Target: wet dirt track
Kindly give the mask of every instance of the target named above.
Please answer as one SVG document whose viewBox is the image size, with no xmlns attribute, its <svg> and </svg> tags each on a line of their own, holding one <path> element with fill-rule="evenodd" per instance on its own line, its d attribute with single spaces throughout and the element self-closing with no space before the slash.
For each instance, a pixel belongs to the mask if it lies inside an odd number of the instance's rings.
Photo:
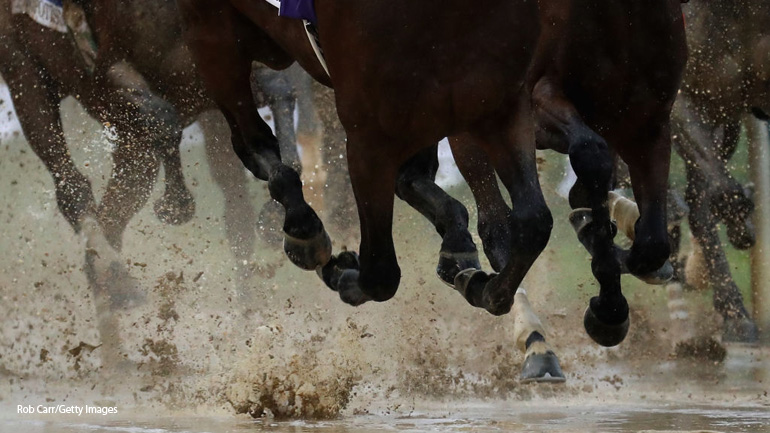
<svg viewBox="0 0 770 433">
<path fill-rule="evenodd" d="M 470 308 L 459 296 L 439 283 L 433 274 L 439 242 L 425 221 L 405 206 L 397 208 L 397 247 L 404 272 L 401 292 L 392 302 L 353 309 L 344 305 L 311 274 L 292 267 L 276 252 L 260 242 L 252 276 L 241 282 L 233 277 L 241 264 L 234 263 L 223 235 L 221 194 L 213 186 L 197 132 L 189 128 L 183 150 L 185 170 L 199 206 L 194 221 L 178 228 L 161 225 L 147 206 L 128 228 L 123 254 L 131 272 L 149 294 L 147 306 L 115 315 L 125 343 L 124 354 L 130 366 L 123 374 L 111 374 L 102 369 L 98 348 L 73 355 L 73 349 L 100 344 L 92 294 L 83 273 L 84 240 L 68 227 L 57 212 L 50 179 L 21 138 L 3 137 L 0 185 L 2 196 L 2 300 L 3 330 L 0 349 L 0 431 L 40 433 L 93 432 L 142 432 L 315 431 L 524 431 L 605 432 L 674 431 L 770 432 L 770 356 L 766 348 L 729 347 L 725 362 L 672 359 L 661 289 L 645 288 L 630 298 L 637 312 L 630 339 L 617 349 L 597 349 L 582 332 L 581 318 L 586 299 L 595 292 L 585 255 L 575 256 L 583 270 L 577 275 L 554 261 L 560 247 L 581 250 L 568 230 L 556 231 L 548 249 L 525 281 L 537 309 L 542 312 L 568 377 L 566 386 L 524 385 L 516 380 L 522 357 L 511 345 L 511 319 L 498 319 Z M 109 158 L 100 129 L 73 107 L 65 124 L 78 149 L 72 152 L 98 189 L 106 180 Z M 79 417 L 17 414 L 18 405 L 96 405 L 118 407 L 118 415 Z M 235 411 L 246 402 L 266 401 L 265 410 L 295 415 L 332 414 L 332 420 L 314 421 L 253 420 Z M 252 311 L 245 314 L 235 292 L 238 284 L 253 288 Z M 262 185 L 249 186 L 255 206 L 265 200 Z M 304 407 L 297 409 L 296 396 L 304 398 Z"/>
</svg>

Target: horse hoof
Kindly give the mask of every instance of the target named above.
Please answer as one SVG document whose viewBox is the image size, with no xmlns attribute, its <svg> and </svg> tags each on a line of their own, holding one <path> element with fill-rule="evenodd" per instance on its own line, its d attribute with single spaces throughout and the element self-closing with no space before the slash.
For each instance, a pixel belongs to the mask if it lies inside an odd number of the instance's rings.
<svg viewBox="0 0 770 433">
<path fill-rule="evenodd" d="M 454 283 L 452 287 L 465 297 L 470 302 L 468 295 L 477 290 L 482 290 L 486 284 L 495 274 L 489 275 L 484 271 L 477 269 L 470 268 L 462 271 L 457 274 L 454 279 Z"/>
<path fill-rule="evenodd" d="M 621 324 L 606 324 L 600 321 L 594 313 L 589 305 L 584 314 L 584 327 L 588 335 L 598 344 L 605 347 L 612 347 L 621 343 L 625 338 L 628 332 L 630 321 L 628 317 Z"/>
<path fill-rule="evenodd" d="M 332 248 L 331 241 L 325 230 L 308 239 L 298 239 L 284 233 L 284 251 L 292 263 L 301 268 L 307 270 L 314 270 L 328 263 L 331 258 Z"/>
<path fill-rule="evenodd" d="M 751 344 L 759 342 L 759 331 L 754 321 L 747 317 L 742 317 L 740 318 L 732 318 L 724 320 L 722 341 L 726 343 L 747 343 Z"/>
<path fill-rule="evenodd" d="M 358 284 L 359 271 L 355 269 L 348 269 L 343 271 L 338 281 L 337 290 L 342 301 L 352 306 L 358 306 L 372 300 L 372 298 L 362 292 Z"/>
<path fill-rule="evenodd" d="M 358 256 L 355 252 L 349 251 L 343 251 L 336 256 L 332 256 L 330 260 L 323 266 L 316 269 L 316 273 L 329 288 L 335 291 L 338 291 L 340 277 L 344 271 L 351 269 L 358 270 L 360 266 Z"/>
<path fill-rule="evenodd" d="M 521 383 L 530 383 L 534 382 L 543 383 L 564 383 L 566 379 L 561 369 L 557 356 L 550 350 L 545 353 L 535 353 L 528 356 L 525 361 L 520 376 Z"/>
<path fill-rule="evenodd" d="M 635 277 L 648 284 L 653 285 L 661 285 L 665 284 L 670 281 L 673 277 L 674 273 L 674 269 L 672 265 L 668 259 L 662 267 L 655 271 L 647 274 L 641 275 L 634 275 Z"/>
<path fill-rule="evenodd" d="M 441 281 L 451 287 L 454 287 L 455 277 L 462 271 L 470 269 L 480 269 L 481 267 L 477 251 L 456 253 L 441 251 L 439 261 L 436 272 Z"/>
<path fill-rule="evenodd" d="M 195 202 L 193 197 L 189 193 L 183 194 L 183 193 L 172 195 L 167 193 L 154 203 L 154 211 L 157 217 L 162 223 L 170 225 L 180 225 L 189 222 L 193 217 L 195 213 Z"/>
</svg>

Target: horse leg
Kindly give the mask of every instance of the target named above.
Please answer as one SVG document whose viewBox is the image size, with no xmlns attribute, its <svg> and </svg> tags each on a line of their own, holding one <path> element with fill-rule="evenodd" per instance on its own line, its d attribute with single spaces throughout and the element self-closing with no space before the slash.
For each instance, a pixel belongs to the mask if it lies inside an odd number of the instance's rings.
<svg viewBox="0 0 770 433">
<path fill-rule="evenodd" d="M 162 163 L 164 170 L 164 181 L 165 189 L 162 197 L 155 202 L 153 209 L 159 220 L 165 224 L 178 225 L 188 222 L 193 218 L 195 211 L 195 200 L 186 185 L 181 163 L 180 146 L 183 129 L 183 124 L 175 109 L 165 101 L 152 95 L 144 102 L 150 106 L 149 115 L 160 121 L 152 123 L 158 128 L 158 136 L 154 147 Z"/>
<path fill-rule="evenodd" d="M 391 149 L 387 139 L 377 139 L 379 134 L 365 134 L 359 129 L 348 136 L 348 161 L 352 186 L 358 207 L 361 231 L 360 257 L 354 253 L 345 251 L 334 257 L 320 270 L 319 274 L 328 287 L 338 292 L 341 299 L 351 305 L 359 305 L 371 300 L 382 302 L 392 298 L 397 291 L 401 275 L 395 252 L 392 235 L 393 201 L 396 191 L 396 181 L 401 161 L 397 161 L 388 153 Z"/>
<path fill-rule="evenodd" d="M 575 108 L 548 79 L 544 78 L 536 84 L 533 94 L 536 121 L 541 131 L 548 131 L 549 140 L 557 143 L 567 149 L 571 164 L 577 176 L 577 182 L 570 192 L 571 207 L 584 206 L 591 208 L 588 217 L 574 213 L 569 216 L 573 226 L 579 226 L 578 237 L 593 257 L 591 264 L 592 271 L 600 286 L 599 295 L 592 298 L 584 318 L 584 325 L 590 337 L 600 345 L 611 346 L 619 344 L 626 336 L 629 324 L 629 310 L 627 302 L 622 293 L 620 282 L 621 266 L 613 240 L 616 230 L 610 220 L 607 200 L 612 178 L 613 162 L 606 142 L 586 125 Z"/>
<path fill-rule="evenodd" d="M 323 128 L 323 142 L 321 154 L 321 158 L 326 168 L 326 182 L 323 188 L 324 203 L 327 220 L 336 231 L 351 239 L 355 236 L 355 228 L 358 224 L 354 195 L 351 188 L 345 149 L 346 135 L 338 117 L 334 99 L 334 91 L 316 82 L 311 83 L 313 95 L 313 104 L 316 108 Z M 302 105 L 300 105 L 300 113 L 302 113 Z"/>
<path fill-rule="evenodd" d="M 692 274 L 693 269 L 699 267 L 704 271 L 697 274 L 695 279 L 688 278 L 689 282 L 697 284 L 697 280 L 711 284 L 714 290 L 714 308 L 724 319 L 724 340 L 752 342 L 757 340 L 757 328 L 744 305 L 742 296 L 732 277 L 718 234 L 717 227 L 720 217 L 727 226 L 729 240 L 738 247 L 750 247 L 755 239 L 750 217 L 753 206 L 745 191 L 731 176 L 726 167 L 726 161 L 734 151 L 739 137 L 739 126 L 733 122 L 726 124 L 721 139 L 693 110 L 687 99 L 682 99 L 678 104 L 673 118 L 683 138 L 674 141 L 676 149 L 686 162 L 687 187 L 685 197 L 687 204 L 690 208 L 689 220 L 691 232 L 695 239 L 693 252 L 687 261 L 686 274 Z M 703 266 L 696 266 L 699 261 Z"/>
<path fill-rule="evenodd" d="M 455 279 L 455 287 L 471 305 L 483 308 L 495 315 L 507 314 L 513 305 L 515 292 L 531 266 L 547 244 L 553 224 L 552 216 L 546 204 L 540 188 L 535 158 L 534 133 L 530 120 L 529 105 L 527 98 L 522 97 L 516 110 L 502 128 L 483 128 L 473 133 L 474 140 L 486 151 L 511 198 L 512 209 L 507 218 L 511 231 L 510 246 L 511 256 L 499 274 L 488 275 L 482 271 L 468 270 L 460 273 Z"/>
<path fill-rule="evenodd" d="M 189 1 L 178 4 L 186 25 L 185 30 L 188 42 L 203 79 L 230 125 L 234 150 L 246 168 L 259 179 L 266 180 L 271 197 L 282 205 L 285 211 L 283 228 L 284 232 L 284 251 L 294 264 L 304 269 L 313 270 L 325 264 L 331 258 L 331 243 L 321 221 L 303 197 L 301 180 L 298 172 L 282 162 L 279 144 L 269 127 L 260 117 L 251 92 L 250 80 L 252 57 L 282 59 L 288 58 L 266 35 L 239 16 L 237 11 L 227 4 L 216 2 Z M 254 41 L 247 47 L 242 46 L 239 41 Z"/>
<path fill-rule="evenodd" d="M 322 159 L 323 131 L 318 112 L 313 101 L 312 86 L 312 78 L 296 63 L 286 71 L 285 75 L 293 89 L 293 94 L 295 98 L 298 116 L 296 128 L 296 144 L 301 150 L 300 160 L 302 167 L 304 190 L 314 208 L 324 212 L 324 194 L 323 193 L 326 176 Z"/>
<path fill-rule="evenodd" d="M 457 273 L 470 268 L 481 269 L 476 247 L 468 230 L 469 215 L 465 207 L 435 184 L 435 176 L 438 169 L 438 146 L 434 145 L 420 151 L 406 162 L 399 170 L 397 181 L 396 194 L 424 216 L 433 224 L 442 239 L 439 262 L 436 273 L 442 281 L 452 286 Z"/>
<path fill-rule="evenodd" d="M 0 70 L 9 88 L 16 112 L 26 138 L 36 155 L 42 160 L 53 179 L 58 207 L 63 216 L 76 232 L 80 231 L 83 219 L 88 214 L 93 214 L 96 206 L 90 182 L 76 167 L 68 150 L 62 127 L 59 111 L 60 96 L 54 88 L 53 81 L 44 70 L 37 68 L 35 62 L 25 54 L 25 49 L 4 50 L 4 46 L 0 43 L 0 55 L 4 59 L 0 64 Z"/>
<path fill-rule="evenodd" d="M 546 332 L 541 322 L 532 309 L 524 289 L 519 288 L 514 297 L 513 311 L 514 319 L 514 341 L 518 349 L 523 353 L 525 358 L 520 375 L 521 381 L 525 383 L 534 382 L 541 382 L 560 383 L 566 380 L 559 363 L 558 359 L 550 345 L 546 340 Z"/>
<path fill-rule="evenodd" d="M 711 211 L 711 202 L 699 192 L 699 187 L 706 179 L 692 179 L 699 176 L 693 173 L 688 178 L 687 198 L 691 210 L 689 220 L 694 243 L 699 250 L 705 272 L 705 280 L 713 287 L 713 302 L 715 310 L 723 317 L 723 341 L 754 342 L 758 341 L 758 329 L 744 305 L 742 296 L 732 277 L 729 265 L 720 241 L 717 229 L 717 222 Z"/>
<path fill-rule="evenodd" d="M 487 155 L 478 146 L 474 144 L 472 136 L 465 134 L 457 136 L 450 137 L 449 141 L 456 164 L 469 186 L 476 202 L 478 218 L 477 229 L 480 236 L 485 254 L 494 270 L 498 272 L 505 266 L 511 254 L 511 228 L 508 220 L 511 210 L 505 201 L 498 186 L 498 181 Z"/>
<path fill-rule="evenodd" d="M 284 163 L 302 175 L 302 167 L 297 149 L 297 142 L 295 133 L 294 116 L 295 101 L 294 92 L 285 71 L 275 71 L 263 66 L 254 69 L 252 73 L 252 87 L 260 90 L 266 103 L 272 112 L 276 138 L 279 144 L 281 158 Z M 284 211 L 280 204 L 273 200 L 269 200 L 262 208 L 258 217 L 259 230 L 264 241 L 273 246 L 280 245 L 282 238 L 277 230 L 284 217 Z"/>
<path fill-rule="evenodd" d="M 246 186 L 249 179 L 246 174 L 243 165 L 234 153 L 230 144 L 230 131 L 224 118 L 219 111 L 211 110 L 199 115 L 198 120 L 205 136 L 205 148 L 211 175 L 223 194 L 224 198 L 224 220 L 226 236 L 240 273 L 241 280 L 245 281 L 250 274 L 248 263 L 253 258 L 256 235 L 253 224 L 257 217 Z M 247 296 L 244 289 L 239 291 L 241 296 Z"/>
<path fill-rule="evenodd" d="M 265 96 L 268 105 L 272 111 L 275 129 L 275 135 L 279 144 L 281 157 L 284 163 L 299 173 L 301 173 L 302 168 L 297 148 L 294 120 L 295 101 L 294 90 L 286 75 L 286 71 L 275 71 L 265 67 L 261 67 L 254 70 L 255 80 Z"/>
</svg>

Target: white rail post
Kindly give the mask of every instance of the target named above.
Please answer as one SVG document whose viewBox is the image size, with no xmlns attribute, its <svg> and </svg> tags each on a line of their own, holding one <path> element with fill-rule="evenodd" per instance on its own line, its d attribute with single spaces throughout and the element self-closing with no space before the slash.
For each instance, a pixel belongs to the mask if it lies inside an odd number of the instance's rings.
<svg viewBox="0 0 770 433">
<path fill-rule="evenodd" d="M 754 200 L 755 204 L 754 221 L 756 232 L 756 244 L 751 251 L 751 279 L 753 306 L 753 316 L 759 328 L 762 341 L 766 344 L 770 344 L 770 138 L 768 134 L 768 124 L 751 116 L 747 123 L 747 133 L 749 140 L 749 164 L 751 179 L 755 186 Z"/>
</svg>

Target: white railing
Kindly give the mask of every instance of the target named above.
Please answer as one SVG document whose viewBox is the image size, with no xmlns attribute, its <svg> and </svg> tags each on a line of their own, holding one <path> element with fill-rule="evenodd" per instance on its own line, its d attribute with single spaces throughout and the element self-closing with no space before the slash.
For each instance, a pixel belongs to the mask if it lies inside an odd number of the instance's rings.
<svg viewBox="0 0 770 433">
<path fill-rule="evenodd" d="M 747 130 L 749 141 L 749 161 L 751 178 L 755 186 L 754 199 L 755 203 L 754 220 L 756 232 L 756 243 L 751 252 L 751 276 L 753 307 L 753 315 L 760 330 L 762 341 L 770 345 L 770 138 L 768 132 L 768 123 L 757 119 L 752 116 L 747 123 Z"/>
</svg>

